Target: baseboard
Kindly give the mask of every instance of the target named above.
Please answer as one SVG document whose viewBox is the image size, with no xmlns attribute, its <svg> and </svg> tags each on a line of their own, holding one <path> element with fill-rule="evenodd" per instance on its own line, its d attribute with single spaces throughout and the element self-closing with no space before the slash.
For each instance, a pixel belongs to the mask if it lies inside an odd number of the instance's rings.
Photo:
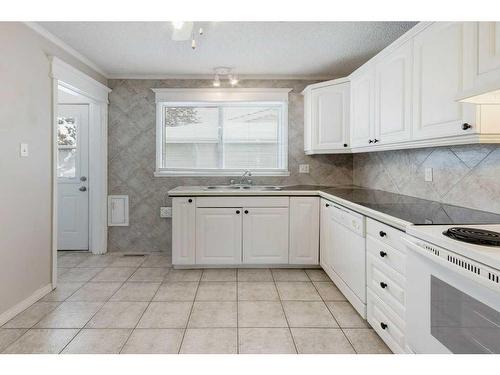
<svg viewBox="0 0 500 375">
<path fill-rule="evenodd" d="M 15 316 L 29 307 L 47 294 L 52 291 L 52 284 L 50 283 L 37 290 L 31 295 L 8 310 L 0 314 L 0 327 L 7 322 Z"/>
</svg>

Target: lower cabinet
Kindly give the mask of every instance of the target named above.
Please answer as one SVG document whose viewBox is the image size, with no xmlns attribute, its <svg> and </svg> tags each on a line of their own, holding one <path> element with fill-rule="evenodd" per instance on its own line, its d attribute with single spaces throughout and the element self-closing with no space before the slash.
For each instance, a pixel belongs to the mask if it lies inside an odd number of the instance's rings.
<svg viewBox="0 0 500 375">
<path fill-rule="evenodd" d="M 196 263 L 209 265 L 218 264 L 240 264 L 242 260 L 242 218 L 241 209 L 235 208 L 196 208 Z"/>
<path fill-rule="evenodd" d="M 289 212 L 288 208 L 272 208 L 244 208 L 243 223 L 243 262 L 247 264 L 284 264 L 288 263 L 288 256 Z"/>
<path fill-rule="evenodd" d="M 172 252 L 173 265 L 185 266 L 194 265 L 237 265 L 241 264 L 252 265 L 317 265 L 319 256 L 319 197 L 200 197 L 196 198 L 173 197 Z"/>
</svg>

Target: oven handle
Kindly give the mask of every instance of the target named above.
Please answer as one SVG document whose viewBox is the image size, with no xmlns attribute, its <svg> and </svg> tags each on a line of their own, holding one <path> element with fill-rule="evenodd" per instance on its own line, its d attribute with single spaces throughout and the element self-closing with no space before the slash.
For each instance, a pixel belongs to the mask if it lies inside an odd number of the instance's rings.
<svg viewBox="0 0 500 375">
<path fill-rule="evenodd" d="M 410 239 L 402 236 L 401 238 L 409 249 L 448 269 L 453 271 L 475 282 L 479 283 L 484 286 L 498 293 L 500 290 L 500 284 L 498 284 L 489 280 L 485 277 L 475 274 L 465 270 L 461 267 L 447 261 L 440 256 L 433 254 L 424 250 L 417 244 Z M 488 267 L 479 263 L 474 261 L 473 263 L 477 263 L 480 268 L 482 273 L 484 271 L 488 272 Z M 453 252 L 440 248 L 439 249 L 440 251 L 453 254 L 455 256 Z M 459 256 L 465 258 L 467 257 Z"/>
</svg>

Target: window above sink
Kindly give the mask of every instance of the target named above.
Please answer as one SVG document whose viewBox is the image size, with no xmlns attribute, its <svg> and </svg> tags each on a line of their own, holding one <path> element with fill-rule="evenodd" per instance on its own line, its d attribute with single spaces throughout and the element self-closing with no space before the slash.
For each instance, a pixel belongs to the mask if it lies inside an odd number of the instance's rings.
<svg viewBox="0 0 500 375">
<path fill-rule="evenodd" d="M 157 152 L 155 176 L 237 176 L 247 169 L 257 176 L 278 176 L 289 175 L 288 166 L 288 115 L 288 93 L 290 89 L 238 89 L 155 89 L 157 106 Z"/>
</svg>

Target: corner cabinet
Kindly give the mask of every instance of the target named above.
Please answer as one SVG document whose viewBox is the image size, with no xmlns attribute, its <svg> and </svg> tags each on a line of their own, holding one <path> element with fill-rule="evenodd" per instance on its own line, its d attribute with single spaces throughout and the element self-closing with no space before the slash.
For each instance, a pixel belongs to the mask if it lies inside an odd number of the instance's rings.
<svg viewBox="0 0 500 375">
<path fill-rule="evenodd" d="M 313 266 L 318 265 L 319 251 L 319 197 L 261 196 L 213 196 L 196 198 L 173 197 L 172 254 L 173 265 L 185 267 L 256 265 L 304 265 Z"/>
<path fill-rule="evenodd" d="M 348 152 L 349 142 L 349 109 L 350 95 L 349 82 L 346 78 L 322 83 L 309 86 L 303 91 L 305 108 L 304 111 L 304 147 L 306 154 L 310 154 Z"/>
</svg>

